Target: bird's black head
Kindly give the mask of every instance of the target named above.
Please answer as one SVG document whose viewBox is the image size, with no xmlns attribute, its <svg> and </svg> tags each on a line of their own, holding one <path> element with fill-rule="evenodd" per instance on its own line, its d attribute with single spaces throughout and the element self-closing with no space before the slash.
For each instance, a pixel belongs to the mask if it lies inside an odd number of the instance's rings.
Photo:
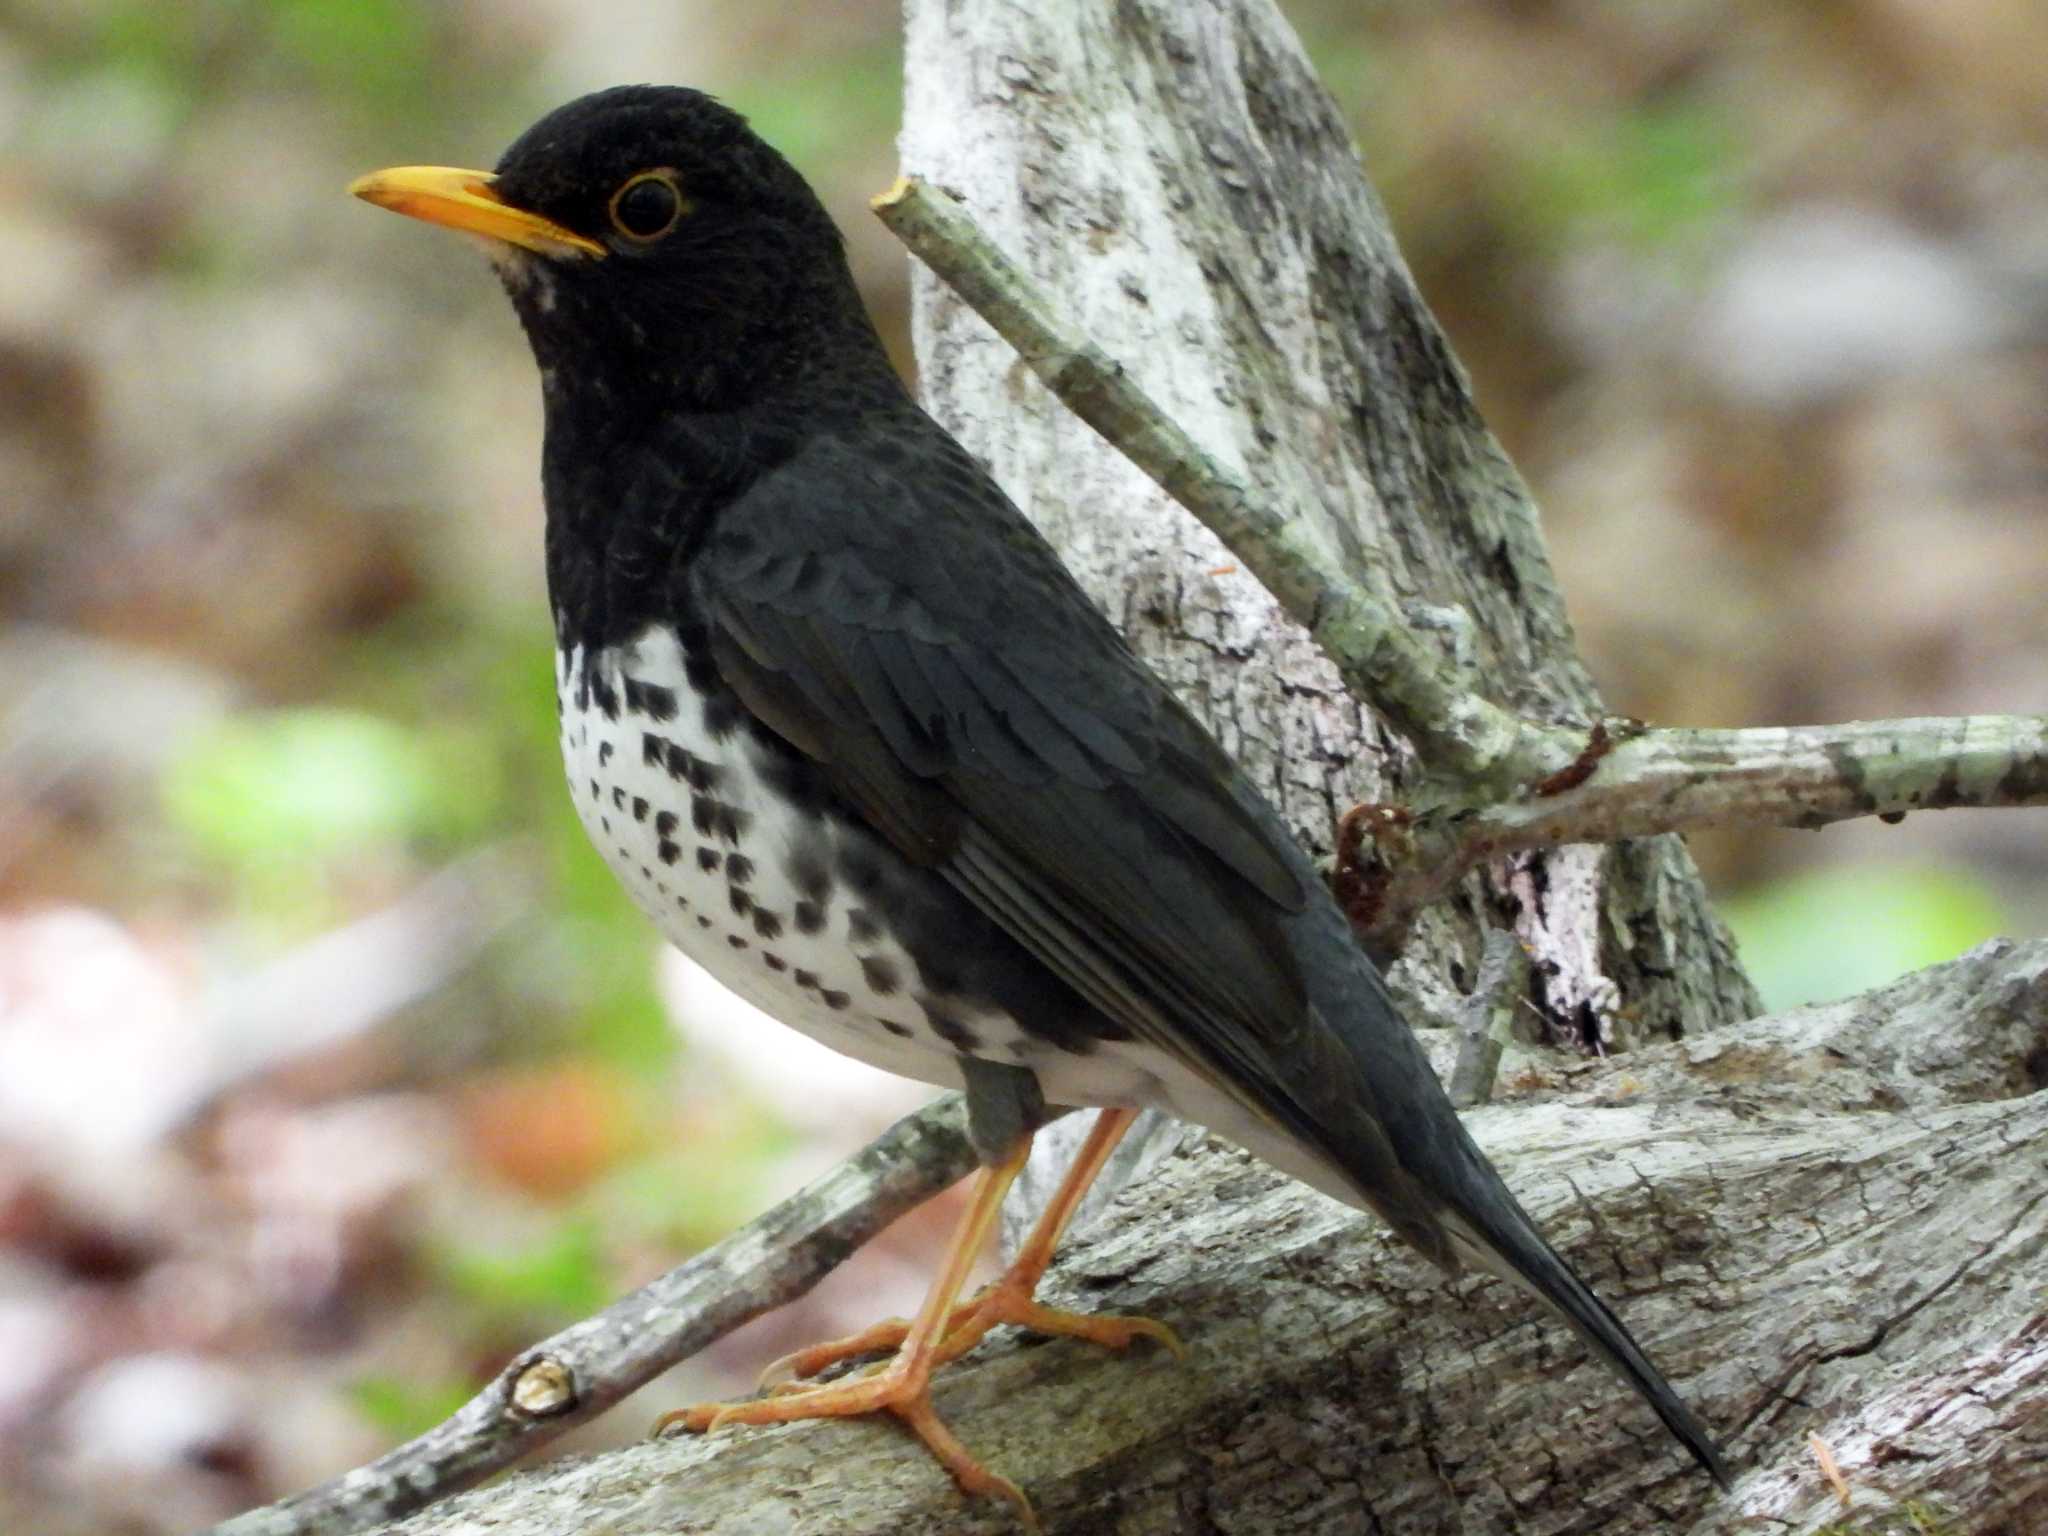
<svg viewBox="0 0 2048 1536">
<path fill-rule="evenodd" d="M 630 418 L 643 410 L 728 411 L 830 383 L 831 374 L 887 366 L 848 273 L 839 233 L 805 179 L 734 112 L 701 92 L 677 87 L 623 86 L 586 96 L 553 111 L 519 137 L 491 174 L 412 166 L 365 177 L 351 190 L 384 206 L 484 236 L 539 361 L 551 416 L 560 405 Z"/>
</svg>

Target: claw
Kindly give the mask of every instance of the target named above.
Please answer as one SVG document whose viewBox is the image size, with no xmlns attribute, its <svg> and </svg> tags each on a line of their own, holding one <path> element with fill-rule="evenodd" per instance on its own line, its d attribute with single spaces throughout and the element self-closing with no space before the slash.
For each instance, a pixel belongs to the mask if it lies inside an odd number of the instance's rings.
<svg viewBox="0 0 2048 1536">
<path fill-rule="evenodd" d="M 664 1414 L 655 1422 L 656 1435 L 676 1427 L 709 1433 L 731 1424 L 765 1424 L 887 1411 L 902 1419 L 969 1495 L 999 1497 L 1011 1502 L 1026 1530 L 1037 1536 L 1041 1529 L 1029 1500 L 1017 1485 L 983 1467 L 937 1416 L 929 1395 L 933 1367 L 966 1353 L 999 1322 L 1086 1340 L 1117 1351 L 1148 1337 L 1184 1359 L 1185 1350 L 1170 1328 L 1146 1318 L 1094 1317 L 1041 1306 L 1033 1296 L 1069 1216 L 1136 1112 L 1110 1109 L 1100 1117 L 1079 1158 L 1007 1273 L 965 1303 L 956 1300 L 975 1257 L 992 1228 L 1002 1197 L 1028 1153 L 1028 1135 L 1000 1163 L 984 1169 L 931 1292 L 914 1322 L 891 1318 L 859 1333 L 783 1356 L 761 1374 L 765 1397 L 745 1402 L 704 1404 Z M 895 1355 L 822 1385 L 806 1380 L 840 1362 L 893 1347 Z"/>
<path fill-rule="evenodd" d="M 858 1356 L 901 1347 L 913 1324 L 903 1318 L 888 1318 L 857 1333 L 794 1351 L 770 1363 L 762 1372 L 758 1385 L 765 1390 L 792 1380 L 815 1377 L 838 1362 Z"/>
</svg>

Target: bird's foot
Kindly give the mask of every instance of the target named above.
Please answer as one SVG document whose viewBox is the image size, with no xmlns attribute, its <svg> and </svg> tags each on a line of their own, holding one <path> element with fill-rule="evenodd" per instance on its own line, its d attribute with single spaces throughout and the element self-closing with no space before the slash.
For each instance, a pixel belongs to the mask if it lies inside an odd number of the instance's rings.
<svg viewBox="0 0 2048 1536">
<path fill-rule="evenodd" d="M 907 1319 L 889 1317 L 861 1331 L 794 1351 L 771 1362 L 757 1379 L 762 1390 L 772 1392 L 807 1389 L 799 1384 L 805 1379 L 816 1377 L 835 1365 L 864 1355 L 899 1349 L 913 1325 Z M 941 1334 L 948 1335 L 971 1310 L 973 1301 L 955 1304 Z"/>
<path fill-rule="evenodd" d="M 708 1433 L 729 1424 L 770 1424 L 813 1418 L 850 1416 L 885 1411 L 904 1421 L 968 1495 L 1000 1497 L 1012 1502 L 1025 1528 L 1035 1534 L 1040 1528 L 1028 1498 L 1016 1484 L 984 1468 L 940 1419 L 932 1405 L 929 1388 L 932 1359 L 929 1352 L 921 1362 L 902 1355 L 871 1370 L 833 1383 L 783 1391 L 755 1401 L 703 1404 L 661 1415 L 654 1428 L 657 1435 L 676 1429 Z"/>
<path fill-rule="evenodd" d="M 1044 1334 L 1076 1338 L 1119 1352 L 1140 1338 L 1150 1338 L 1184 1361 L 1186 1349 L 1170 1327 L 1151 1318 L 1084 1314 L 1046 1306 L 1035 1299 L 1036 1265 L 1021 1263 L 950 1311 L 935 1357 L 935 1364 L 955 1360 L 976 1346 L 992 1328 L 1006 1323 Z M 760 1378 L 763 1389 L 777 1393 L 808 1391 L 801 1383 L 845 1361 L 902 1345 L 911 1325 L 904 1319 L 887 1319 L 857 1333 L 795 1351 L 769 1364 Z"/>
<path fill-rule="evenodd" d="M 968 1209 L 945 1253 L 940 1273 L 915 1321 L 889 1320 L 856 1334 L 786 1356 L 765 1373 L 771 1395 L 741 1404 L 706 1404 L 664 1415 L 655 1423 L 656 1434 L 675 1428 L 706 1432 L 730 1423 L 763 1424 L 887 1411 L 905 1422 L 968 1494 L 1003 1497 L 1012 1503 L 1028 1531 L 1039 1531 L 1035 1513 L 1017 1485 L 983 1468 L 936 1415 L 928 1388 L 934 1367 L 966 1353 L 999 1322 L 1079 1338 L 1119 1351 L 1140 1337 L 1154 1339 L 1181 1357 L 1183 1348 L 1171 1330 L 1151 1319 L 1089 1316 L 1042 1306 L 1034 1297 L 1062 1231 L 1087 1188 L 1137 1112 L 1117 1107 L 1100 1114 L 1073 1166 L 1010 1267 L 996 1282 L 965 1302 L 956 1301 L 970 1266 L 991 1232 L 1001 1200 L 1028 1155 L 1030 1137 L 1021 1136 L 1008 1154 L 979 1173 Z M 799 1381 L 855 1356 L 893 1348 L 898 1351 L 889 1359 L 827 1384 Z"/>
<path fill-rule="evenodd" d="M 1140 1338 L 1151 1339 L 1171 1352 L 1177 1360 L 1186 1360 L 1186 1349 L 1172 1329 L 1153 1318 L 1086 1314 L 1045 1306 L 1034 1295 L 1038 1275 L 1013 1269 L 970 1300 L 961 1310 L 967 1315 L 952 1321 L 939 1349 L 940 1360 L 951 1360 L 973 1348 L 992 1327 L 1006 1323 L 1044 1334 L 1080 1339 L 1113 1351 L 1121 1351 Z"/>
</svg>

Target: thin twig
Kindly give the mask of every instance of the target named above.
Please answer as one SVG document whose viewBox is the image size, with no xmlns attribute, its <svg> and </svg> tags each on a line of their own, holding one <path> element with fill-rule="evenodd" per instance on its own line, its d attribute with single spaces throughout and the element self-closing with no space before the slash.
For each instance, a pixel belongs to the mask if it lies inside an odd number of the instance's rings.
<svg viewBox="0 0 2048 1536">
<path fill-rule="evenodd" d="M 1428 764 L 1470 786 L 1503 790 L 1561 770 L 1578 749 L 1572 732 L 1520 718 L 1465 687 L 1455 666 L 1420 640 L 1399 607 L 1356 581 L 1317 545 L 1311 519 L 1243 480 L 1202 448 L 1110 356 L 1065 321 L 1049 295 L 991 241 L 956 197 L 916 178 L 903 178 L 870 204 L 882 222 L 1003 336 L 1059 399 L 1215 533 L 1329 655 L 1355 696 L 1370 701 L 1411 740 Z"/>
<path fill-rule="evenodd" d="M 1416 912 L 1445 893 L 1469 868 L 1504 854 L 1576 843 L 1601 843 L 1710 828 L 1781 826 L 1814 829 L 1842 820 L 1873 816 L 1895 821 L 1914 811 L 2048 805 L 2048 716 L 1964 716 L 1725 730 L 1658 729 L 1617 736 L 1585 773 L 1549 794 L 1543 784 L 1517 798 L 1419 811 L 1403 819 L 1395 835 L 1358 840 L 1348 879 L 1369 893 L 1353 905 L 1368 913 L 1373 944 L 1394 946 Z"/>
<path fill-rule="evenodd" d="M 798 1298 L 883 1227 L 963 1177 L 974 1166 L 960 1095 L 950 1094 L 898 1122 L 859 1153 L 739 1231 L 605 1310 L 524 1351 L 456 1413 L 431 1431 L 324 1485 L 217 1525 L 209 1536 L 338 1536 L 396 1518 L 473 1484 L 622 1399 L 672 1365 L 694 1354 L 755 1316 Z"/>
</svg>

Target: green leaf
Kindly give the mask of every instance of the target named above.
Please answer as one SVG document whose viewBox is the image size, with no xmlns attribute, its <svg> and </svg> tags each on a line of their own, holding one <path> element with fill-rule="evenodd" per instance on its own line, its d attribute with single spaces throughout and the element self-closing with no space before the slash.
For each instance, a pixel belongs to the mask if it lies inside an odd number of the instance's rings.
<svg viewBox="0 0 2048 1536">
<path fill-rule="evenodd" d="M 438 1255 L 437 1264 L 453 1291 L 496 1316 L 521 1318 L 535 1315 L 577 1318 L 598 1310 L 611 1299 L 614 1288 L 595 1219 L 577 1215 L 555 1224 L 545 1236 L 528 1246 L 509 1250 L 453 1249 Z"/>
<path fill-rule="evenodd" d="M 316 708 L 234 717 L 190 746 L 169 769 L 163 789 L 170 821 L 209 856 L 231 865 L 328 859 L 368 843 L 398 841 L 430 828 L 441 805 L 433 756 L 417 738 L 392 722 L 352 711 Z"/>
<path fill-rule="evenodd" d="M 705 1135 L 670 1138 L 654 1153 L 620 1167 L 596 1193 L 609 1230 L 629 1232 L 689 1251 L 700 1250 L 757 1216 L 770 1201 L 764 1182 L 768 1171 L 794 1148 L 795 1138 L 773 1110 L 734 1099 Z"/>
<path fill-rule="evenodd" d="M 1679 101 L 1641 107 L 1613 117 L 1595 119 L 1559 136 L 1536 136 L 1506 148 L 1519 162 L 1513 197 L 1521 220 L 1534 236 L 1583 243 L 1588 235 L 1622 240 L 1646 251 L 1686 246 L 1718 227 L 1735 211 L 1738 192 L 1734 169 L 1741 155 L 1738 137 L 1723 114 L 1698 103 Z"/>
<path fill-rule="evenodd" d="M 1723 904 L 1723 913 L 1740 944 L 1741 958 L 1771 1010 L 1837 999 L 1887 983 L 1910 971 L 1951 959 L 2009 926 L 1994 894 L 1980 881 L 1961 870 L 1903 863 L 1864 863 L 1817 870 L 1770 883 Z"/>
<path fill-rule="evenodd" d="M 351 1404 L 378 1430 L 392 1440 L 407 1440 L 445 1420 L 473 1395 L 473 1388 L 463 1382 L 419 1383 L 383 1375 L 371 1375 L 350 1383 L 343 1389 Z"/>
<path fill-rule="evenodd" d="M 900 117 L 901 65 L 899 50 L 891 44 L 839 50 L 823 57 L 785 62 L 774 71 L 772 88 L 764 81 L 738 92 L 734 103 L 746 113 L 755 130 L 798 165 L 815 167 L 843 151 L 845 144 L 886 134 Z"/>
<path fill-rule="evenodd" d="M 269 7 L 272 36 L 279 53 L 303 66 L 322 86 L 344 98 L 400 101 L 429 84 L 432 39 L 423 7 L 414 0 L 271 0 Z"/>
</svg>

